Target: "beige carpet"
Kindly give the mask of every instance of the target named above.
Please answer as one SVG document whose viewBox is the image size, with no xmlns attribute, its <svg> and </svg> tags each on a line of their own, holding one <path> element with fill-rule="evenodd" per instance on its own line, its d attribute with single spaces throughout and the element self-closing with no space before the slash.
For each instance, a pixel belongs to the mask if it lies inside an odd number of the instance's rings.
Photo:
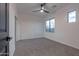
<svg viewBox="0 0 79 59">
<path fill-rule="evenodd" d="M 44 38 L 40 38 L 38 39 L 31 39 L 25 40 L 21 40 L 17 42 L 16 43 L 16 49 L 14 55 L 15 56 L 79 56 L 79 50 L 65 45 L 61 44 L 51 40 Z"/>
</svg>

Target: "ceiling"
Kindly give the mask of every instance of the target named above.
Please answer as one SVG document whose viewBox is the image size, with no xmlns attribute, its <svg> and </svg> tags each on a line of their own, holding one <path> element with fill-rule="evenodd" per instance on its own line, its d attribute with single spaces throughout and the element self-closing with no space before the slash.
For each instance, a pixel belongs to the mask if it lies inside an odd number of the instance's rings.
<svg viewBox="0 0 79 59">
<path fill-rule="evenodd" d="M 58 10 L 60 8 L 64 6 L 65 5 L 67 4 L 65 3 L 66 4 L 62 3 L 47 3 L 45 6 L 45 8 L 49 11 L 51 12 L 49 14 L 37 12 L 31 12 L 38 9 L 40 9 L 40 3 L 16 3 L 17 12 L 18 14 L 22 14 L 26 15 L 24 14 L 31 15 L 39 17 L 44 17 L 42 18 L 48 17 Z M 57 5 L 56 6 L 56 7 L 53 6 Z"/>
</svg>

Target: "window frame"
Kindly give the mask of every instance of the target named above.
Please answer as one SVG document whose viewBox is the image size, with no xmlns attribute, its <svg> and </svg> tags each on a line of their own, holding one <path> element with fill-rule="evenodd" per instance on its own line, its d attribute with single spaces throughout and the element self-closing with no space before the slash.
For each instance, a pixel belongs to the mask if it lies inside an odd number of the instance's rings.
<svg viewBox="0 0 79 59">
<path fill-rule="evenodd" d="M 75 8 L 74 10 L 67 12 L 67 22 L 70 23 L 75 23 L 77 20 L 77 10 Z M 76 21 L 74 22 L 69 22 L 69 13 L 74 12 L 72 11 L 76 11 Z"/>
<path fill-rule="evenodd" d="M 45 28 L 46 26 L 45 31 L 47 32 L 55 32 L 55 28 L 54 27 L 54 31 L 51 31 L 51 26 L 50 21 L 53 20 L 55 21 L 55 18 L 51 18 L 51 19 L 45 21 L 49 21 L 49 27 L 47 31 L 46 22 L 45 23 Z"/>
</svg>

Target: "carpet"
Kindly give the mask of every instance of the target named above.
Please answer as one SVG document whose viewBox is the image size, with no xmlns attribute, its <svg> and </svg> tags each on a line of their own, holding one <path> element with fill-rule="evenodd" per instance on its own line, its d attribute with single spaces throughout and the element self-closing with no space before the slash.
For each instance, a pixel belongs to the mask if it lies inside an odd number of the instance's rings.
<svg viewBox="0 0 79 59">
<path fill-rule="evenodd" d="M 79 56 L 79 50 L 65 45 L 60 43 L 56 42 L 55 41 L 44 38 L 40 38 L 36 39 L 31 39 L 21 40 L 16 42 L 16 47 L 15 51 L 14 56 Z"/>
</svg>

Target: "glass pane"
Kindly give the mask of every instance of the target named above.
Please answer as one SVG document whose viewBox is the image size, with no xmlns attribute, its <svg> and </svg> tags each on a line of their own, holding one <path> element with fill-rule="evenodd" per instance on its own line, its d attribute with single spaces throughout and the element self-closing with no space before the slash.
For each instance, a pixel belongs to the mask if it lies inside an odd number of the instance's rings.
<svg viewBox="0 0 79 59">
<path fill-rule="evenodd" d="M 50 31 L 53 32 L 54 32 L 55 26 L 55 19 L 51 19 L 53 20 L 50 20 Z"/>
<path fill-rule="evenodd" d="M 49 21 L 50 20 L 46 21 L 46 31 L 49 31 Z"/>
<path fill-rule="evenodd" d="M 50 28 L 55 28 L 55 20 L 53 19 L 51 20 L 50 21 Z"/>
<path fill-rule="evenodd" d="M 68 17 L 69 23 L 74 22 L 76 22 L 76 11 L 71 11 L 73 12 L 70 12 L 68 16 L 69 18 Z"/>
</svg>

